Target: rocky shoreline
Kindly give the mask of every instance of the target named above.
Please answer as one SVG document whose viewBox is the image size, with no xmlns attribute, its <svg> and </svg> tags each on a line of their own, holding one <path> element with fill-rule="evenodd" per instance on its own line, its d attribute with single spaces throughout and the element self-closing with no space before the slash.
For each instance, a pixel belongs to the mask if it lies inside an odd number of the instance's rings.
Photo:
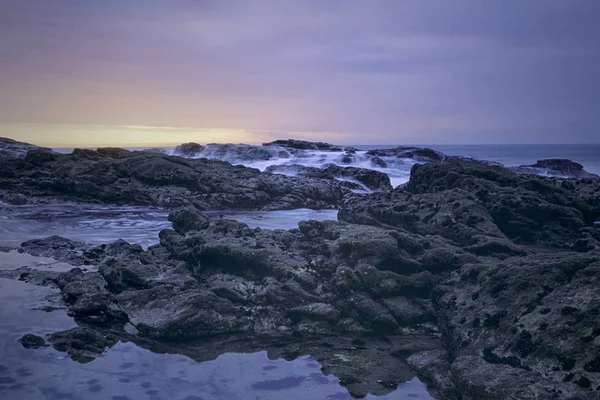
<svg viewBox="0 0 600 400">
<path fill-rule="evenodd" d="M 387 393 L 415 373 L 428 380 L 441 399 L 597 399 L 600 391 L 600 234 L 600 179 L 567 179 L 521 174 L 499 165 L 419 150 L 396 149 L 385 152 L 429 159 L 413 166 L 409 183 L 392 191 L 386 178 L 369 170 L 346 171 L 306 169 L 294 178 L 212 160 L 181 158 L 153 152 L 132 152 L 120 149 L 77 150 L 67 156 L 29 147 L 24 157 L 0 157 L 0 200 L 6 203 L 53 201 L 94 202 L 159 206 L 169 209 L 173 229 L 160 231 L 160 243 L 145 250 L 122 240 L 96 247 L 55 236 L 23 243 L 19 251 L 77 265 L 96 266 L 96 271 L 47 272 L 26 268 L 0 272 L 0 276 L 57 287 L 80 327 L 44 338 L 79 361 L 89 361 L 120 340 L 179 349 L 182 354 L 202 354 L 202 350 L 220 345 L 222 353 L 234 349 L 268 348 L 284 358 L 311 353 L 329 373 L 335 374 L 354 396 Z M 224 209 L 279 210 L 298 208 L 339 208 L 339 221 L 303 221 L 296 230 L 262 230 L 229 220 L 208 218 L 203 211 Z M 338 179 L 344 173 L 378 192 L 359 195 Z M 277 141 L 296 149 L 315 148 L 325 151 L 343 151 L 332 145 L 293 141 Z M 347 353 L 356 361 L 341 364 L 335 355 Z M 38 338 L 27 337 L 24 343 L 40 343 Z"/>
</svg>

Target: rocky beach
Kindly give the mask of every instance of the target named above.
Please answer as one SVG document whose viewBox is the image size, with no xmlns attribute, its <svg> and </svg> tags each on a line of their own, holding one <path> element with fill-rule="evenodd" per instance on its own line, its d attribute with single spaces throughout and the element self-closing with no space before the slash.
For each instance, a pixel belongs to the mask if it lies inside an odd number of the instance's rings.
<svg viewBox="0 0 600 400">
<path fill-rule="evenodd" d="M 269 359 L 309 363 L 320 372 L 311 380 L 335 379 L 354 398 L 390 395 L 411 383 L 422 399 L 557 399 L 600 399 L 600 178 L 576 162 L 562 159 L 540 160 L 536 164 L 508 167 L 493 162 L 447 155 L 431 149 L 412 147 L 364 150 L 318 142 L 279 140 L 261 146 L 184 144 L 172 150 L 77 149 L 68 154 L 0 138 L 0 223 L 13 226 L 57 216 L 48 210 L 86 210 L 79 220 L 87 221 L 111 210 L 143 210 L 146 234 L 136 242 L 119 236 L 105 242 L 78 239 L 77 232 L 60 229 L 62 219 L 43 235 L 1 249 L 0 293 L 22 284 L 44 290 L 40 303 L 13 303 L 41 314 L 40 321 L 66 320 L 65 325 L 48 324 L 52 331 L 36 328 L 3 345 L 13 353 L 39 354 L 52 348 L 84 366 L 110 359 L 110 350 L 130 345 L 153 354 L 184 355 L 196 363 L 221 362 L 230 354 L 256 354 L 265 351 Z M 19 382 L 18 368 L 0 363 L 0 397 Z M 253 218 L 268 219 L 272 212 L 293 222 L 281 229 L 249 222 Z M 386 171 L 395 166 L 410 169 L 409 182 L 394 185 Z M 234 165 L 236 160 L 250 161 L 264 168 Z M 295 161 L 318 157 L 319 165 Z M 293 386 L 290 374 L 280 378 Z M 115 227 L 101 225 L 109 233 Z"/>
</svg>

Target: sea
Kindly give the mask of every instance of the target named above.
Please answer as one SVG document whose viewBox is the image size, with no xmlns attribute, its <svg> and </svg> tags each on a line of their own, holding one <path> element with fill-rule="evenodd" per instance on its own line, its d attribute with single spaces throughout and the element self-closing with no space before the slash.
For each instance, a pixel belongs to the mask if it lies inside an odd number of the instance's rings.
<svg viewBox="0 0 600 400">
<path fill-rule="evenodd" d="M 51 400 L 67 399 L 156 400 L 303 399 L 351 399 L 350 395 L 335 376 L 322 374 L 317 361 L 306 355 L 295 360 L 269 359 L 264 351 L 251 353 L 225 353 L 210 361 L 199 362 L 183 355 L 154 352 L 131 343 L 120 343 L 89 364 L 79 364 L 53 349 L 31 350 L 23 349 L 17 340 L 24 333 L 44 334 L 76 326 L 64 309 L 48 313 L 39 310 L 39 306 L 49 297 L 58 295 L 52 289 L 0 278 L 0 400 L 32 399 Z M 147 207 L 118 207 L 78 204 L 53 204 L 12 206 L 0 204 L 0 248 L 16 248 L 22 241 L 54 235 L 58 235 L 94 244 L 100 244 L 122 239 L 148 247 L 157 243 L 159 230 L 170 228 L 166 211 Z M 377 145 L 347 145 L 359 149 L 349 158 L 342 152 L 309 151 L 291 152 L 283 148 L 263 147 L 273 155 L 267 160 L 248 159 L 245 152 L 248 148 L 242 145 L 208 145 L 197 157 L 213 158 L 264 170 L 273 166 L 296 164 L 314 167 L 323 167 L 329 164 L 375 169 L 389 175 L 395 187 L 409 180 L 411 168 L 418 160 L 385 158 L 384 166 L 365 153 L 369 150 L 396 147 Z M 600 174 L 600 144 L 585 145 L 445 145 L 411 146 L 432 148 L 441 153 L 497 162 L 510 166 L 534 164 L 538 159 L 563 158 L 578 162 L 589 172 Z M 336 220 L 336 210 L 317 210 L 299 209 L 273 212 L 217 210 L 209 213 L 212 218 L 231 218 L 262 229 L 294 229 L 302 219 Z M 0 252 L 0 270 L 14 269 L 26 265 L 36 268 L 66 268 L 62 264 L 50 259 L 27 256 L 13 251 Z M 373 400 L 434 400 L 423 382 L 416 377 L 385 396 L 366 396 Z M 176 147 L 154 150 L 177 155 Z M 69 152 L 74 149 L 55 149 L 61 152 Z"/>
</svg>

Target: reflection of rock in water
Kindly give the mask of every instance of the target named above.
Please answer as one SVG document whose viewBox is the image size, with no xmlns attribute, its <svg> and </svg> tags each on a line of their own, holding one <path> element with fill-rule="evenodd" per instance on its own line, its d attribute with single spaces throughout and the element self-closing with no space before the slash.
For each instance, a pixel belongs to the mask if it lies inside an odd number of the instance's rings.
<svg viewBox="0 0 600 400">
<path fill-rule="evenodd" d="M 255 338 L 237 335 L 186 343 L 161 344 L 126 334 L 84 326 L 70 328 L 73 323 L 64 311 L 46 312 L 36 310 L 46 307 L 48 295 L 55 305 L 55 289 L 32 285 L 14 280 L 0 279 L 0 319 L 11 322 L 11 326 L 0 325 L 0 341 L 15 344 L 0 350 L 0 396 L 11 394 L 15 398 L 76 398 L 96 393 L 109 397 L 136 399 L 152 391 L 157 394 L 181 393 L 181 398 L 191 398 L 199 388 L 216 386 L 218 390 L 209 398 L 224 399 L 237 398 L 248 391 L 259 393 L 272 392 L 275 397 L 288 393 L 316 398 L 326 393 L 333 398 L 350 398 L 338 389 L 338 379 L 354 396 L 363 397 L 368 393 L 381 394 L 393 392 L 398 385 L 415 377 L 400 356 L 441 346 L 437 340 L 425 337 L 368 338 L 310 337 Z M 402 386 L 411 393 L 421 394 L 417 398 L 428 399 L 424 386 L 415 380 Z M 83 370 L 52 350 L 69 353 L 70 358 L 86 365 Z M 34 342 L 42 347 L 37 350 L 24 349 Z M 33 273 L 30 277 L 39 284 L 44 280 L 35 277 L 35 270 L 27 269 Z M 43 348 L 43 335 L 54 348 Z M 220 376 L 220 370 L 229 372 L 218 380 L 209 377 Z M 41 271 L 41 275 L 54 276 L 55 272 Z M 175 370 L 180 371 L 174 376 L 164 379 L 163 374 L 172 375 Z M 183 355 L 195 361 L 191 362 L 173 354 Z M 47 334 L 62 327 L 71 329 Z M 54 376 L 64 376 L 59 383 Z M 26 332 L 36 332 L 35 337 Z"/>
<path fill-rule="evenodd" d="M 131 341 L 138 346 L 159 354 L 181 354 L 201 363 L 215 360 L 225 353 L 249 354 L 265 351 L 269 360 L 280 360 L 293 361 L 308 356 L 316 361 L 310 365 L 321 372 L 309 375 L 317 382 L 330 382 L 324 377 L 332 375 L 356 397 L 363 397 L 368 394 L 381 395 L 395 391 L 399 385 L 414 378 L 415 374 L 404 360 L 404 356 L 424 351 L 440 349 L 441 343 L 435 338 L 424 336 L 394 336 L 379 338 L 361 336 L 287 337 L 251 337 L 239 335 L 233 335 L 194 342 L 166 344 L 154 342 L 131 336 L 116 336 L 110 331 L 94 330 L 87 328 L 78 328 L 50 335 L 49 339 L 57 350 L 67 352 L 73 360 L 86 364 L 104 353 L 105 347 L 113 347 L 118 341 L 125 342 Z M 258 390 L 278 390 L 296 386 L 307 379 L 303 376 L 286 376 L 280 379 L 267 380 L 254 383 L 251 388 Z M 265 366 L 265 372 L 275 367 Z"/>
</svg>

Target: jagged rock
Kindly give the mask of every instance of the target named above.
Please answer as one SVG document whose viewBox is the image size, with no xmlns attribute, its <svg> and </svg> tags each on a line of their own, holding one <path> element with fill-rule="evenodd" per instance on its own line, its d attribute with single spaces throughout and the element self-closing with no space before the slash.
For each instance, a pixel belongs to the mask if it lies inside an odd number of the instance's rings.
<svg viewBox="0 0 600 400">
<path fill-rule="evenodd" d="M 534 165 L 523 165 L 516 167 L 512 167 L 509 169 L 521 174 L 532 174 L 546 176 L 554 176 L 568 178 L 590 178 L 595 179 L 600 178 L 600 176 L 596 174 L 590 173 L 584 170 L 582 165 L 576 162 L 566 159 L 546 159 L 542 160 L 538 160 Z"/>
<path fill-rule="evenodd" d="M 238 164 L 243 162 L 264 161 L 271 159 L 275 156 L 272 152 L 265 148 L 258 146 L 243 144 L 208 144 L 204 150 L 203 156 L 210 159 L 216 159 Z M 288 153 L 280 152 L 277 156 L 283 155 L 285 159 L 287 154 Z"/>
<path fill-rule="evenodd" d="M 340 312 L 334 307 L 328 304 L 322 303 L 314 303 L 303 306 L 295 307 L 288 310 L 287 314 L 292 318 L 306 318 L 310 320 L 322 321 L 326 321 L 334 323 L 338 321 L 340 317 Z"/>
<path fill-rule="evenodd" d="M 301 150 L 311 150 L 332 151 L 339 152 L 343 151 L 341 147 L 327 143 L 321 142 L 312 142 L 292 139 L 282 140 L 277 140 L 267 143 L 263 143 L 263 146 L 278 146 Z"/>
<path fill-rule="evenodd" d="M 421 299 L 412 299 L 405 297 L 394 297 L 392 298 L 384 299 L 383 303 L 400 325 L 409 326 L 425 322 L 431 322 L 435 320 L 434 311 L 432 306 L 429 300 Z"/>
<path fill-rule="evenodd" d="M 11 205 L 24 205 L 29 203 L 29 199 L 25 196 L 19 193 L 0 193 L 0 202 L 2 202 Z"/>
<path fill-rule="evenodd" d="M 600 385 L 600 370 L 597 355 L 600 351 L 597 338 L 600 333 L 598 311 L 600 307 L 600 254 L 558 253 L 508 259 L 496 265 L 474 264 L 465 265 L 455 277 L 437 290 L 434 299 L 440 317 L 439 321 L 448 343 L 450 352 L 456 360 L 452 364 L 452 369 L 461 384 L 467 386 L 463 392 L 487 398 L 552 398 L 553 392 L 567 398 Z M 510 382 L 510 376 L 523 375 L 527 382 L 535 383 L 524 392 L 521 383 L 500 388 L 500 382 Z"/>
<path fill-rule="evenodd" d="M 275 165 L 267 167 L 266 172 L 275 173 L 291 174 L 315 178 L 332 180 L 339 179 L 351 179 L 371 190 L 391 190 L 392 188 L 389 177 L 385 174 L 378 171 L 360 168 L 350 167 L 342 167 L 332 164 L 320 168 L 308 167 L 300 165 Z"/>
<path fill-rule="evenodd" d="M 134 325 L 141 335 L 164 340 L 172 340 L 191 339 L 243 331 L 249 322 L 242 309 L 233 305 L 230 301 L 219 297 L 210 291 L 194 290 L 174 291 L 170 288 L 163 286 L 139 291 L 126 291 L 117 296 L 118 300 L 129 317 L 129 321 Z"/>
<path fill-rule="evenodd" d="M 0 137 L 0 158 L 24 158 L 30 150 L 38 150 L 44 152 L 50 153 L 53 151 L 50 149 L 37 146 L 27 143 L 19 142 L 9 138 Z"/>
<path fill-rule="evenodd" d="M 175 149 L 175 153 L 182 156 L 187 157 L 195 156 L 200 153 L 205 149 L 205 147 L 199 144 L 194 142 L 189 142 L 191 143 L 184 143 L 180 145 L 178 145 Z"/>
<path fill-rule="evenodd" d="M 351 222 L 400 228 L 419 234 L 440 235 L 475 254 L 480 255 L 504 256 L 524 254 L 529 250 L 514 244 L 526 245 L 534 244 L 560 248 L 572 248 L 577 240 L 590 236 L 589 228 L 600 215 L 600 200 L 593 190 L 583 191 L 573 191 L 563 188 L 559 181 L 547 178 L 518 175 L 501 166 L 492 166 L 476 161 L 450 157 L 443 162 L 413 166 L 410 180 L 406 188 L 401 188 L 388 193 L 379 193 L 366 197 L 349 197 L 342 205 L 337 218 Z"/>
<path fill-rule="evenodd" d="M 24 159 L 0 158 L 0 184 L 5 190 L 5 194 L 17 193 L 29 199 L 50 197 L 62 201 L 85 201 L 97 203 L 149 205 L 174 209 L 189 205 L 202 209 L 259 209 L 334 208 L 346 192 L 337 182 L 305 177 L 289 177 L 262 173 L 258 170 L 241 166 L 233 166 L 227 162 L 203 159 L 186 159 L 157 153 L 117 149 L 77 150 L 70 154 L 56 154 L 32 149 Z"/>
<path fill-rule="evenodd" d="M 432 149 L 428 148 L 406 147 L 401 146 L 391 149 L 376 149 L 367 151 L 367 155 L 379 157 L 390 157 L 414 159 L 414 160 L 422 162 L 437 162 L 442 161 L 445 157 L 445 155 Z"/>
<path fill-rule="evenodd" d="M 173 225 L 173 229 L 180 234 L 184 234 L 190 231 L 198 231 L 206 229 L 209 224 L 209 219 L 203 215 L 195 208 L 187 207 L 169 214 L 169 220 Z"/>
<path fill-rule="evenodd" d="M 448 354 L 446 350 L 441 349 L 421 352 L 408 357 L 407 361 L 412 368 L 422 376 L 426 378 L 435 385 L 436 391 L 440 393 L 447 398 L 457 398 L 456 388 L 451 375 L 451 369 Z"/>
<path fill-rule="evenodd" d="M 22 337 L 19 340 L 19 341 L 25 349 L 26 348 L 36 349 L 45 346 L 46 342 L 45 342 L 44 338 L 41 337 L 33 334 L 27 334 Z"/>
<path fill-rule="evenodd" d="M 73 329 L 61 332 L 54 333 L 48 336 L 48 340 L 56 350 L 68 353 L 73 360 L 82 363 L 88 363 L 92 361 L 98 356 L 103 354 L 106 348 L 114 346 L 117 342 L 117 337 L 111 334 L 91 329 L 78 327 Z"/>
<path fill-rule="evenodd" d="M 36 256 L 48 257 L 77 266 L 89 264 L 83 255 L 85 251 L 89 250 L 92 246 L 84 243 L 75 241 L 58 236 L 51 236 L 46 238 L 29 240 L 21 244 L 21 250 L 26 253 Z"/>
</svg>

